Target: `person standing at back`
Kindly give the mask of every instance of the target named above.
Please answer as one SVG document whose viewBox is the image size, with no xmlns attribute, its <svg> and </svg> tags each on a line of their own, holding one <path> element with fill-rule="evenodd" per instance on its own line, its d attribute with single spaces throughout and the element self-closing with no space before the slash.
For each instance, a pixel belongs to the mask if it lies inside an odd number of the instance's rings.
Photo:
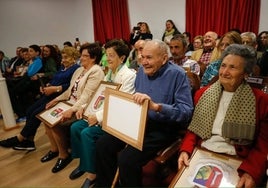
<svg viewBox="0 0 268 188">
<path fill-rule="evenodd" d="M 142 39 L 142 40 L 151 39 L 153 38 L 153 34 L 152 36 L 149 26 L 146 22 L 141 22 L 139 28 L 138 26 L 136 32 L 132 33 L 131 32 L 130 40 L 130 44 L 133 45 L 139 40 Z"/>
<path fill-rule="evenodd" d="M 142 187 L 142 167 L 156 155 L 159 150 L 169 145 L 177 139 L 178 133 L 191 118 L 193 109 L 192 98 L 190 85 L 188 79 L 184 70 L 168 60 L 168 47 L 165 42 L 155 39 L 156 40 L 146 41 L 142 54 L 142 67 L 138 70 L 135 82 L 135 93 L 132 97 L 137 104 L 142 104 L 145 100 L 149 100 L 149 107 L 147 116 L 146 129 L 143 144 L 143 150 L 141 151 L 129 145 L 126 146 L 125 142 L 107 133 L 98 139 L 96 149 L 96 163 L 97 171 L 96 187 L 107 187 L 112 185 L 113 179 L 118 165 L 119 169 L 119 177 L 121 186 L 126 187 Z M 121 113 L 119 108 L 117 113 Z"/>
<path fill-rule="evenodd" d="M 177 34 L 181 34 L 179 30 L 178 30 L 176 26 L 172 20 L 167 20 L 166 22 L 166 26 L 165 31 L 162 36 L 162 41 L 163 41 L 167 44 L 169 44 L 172 37 Z"/>
</svg>

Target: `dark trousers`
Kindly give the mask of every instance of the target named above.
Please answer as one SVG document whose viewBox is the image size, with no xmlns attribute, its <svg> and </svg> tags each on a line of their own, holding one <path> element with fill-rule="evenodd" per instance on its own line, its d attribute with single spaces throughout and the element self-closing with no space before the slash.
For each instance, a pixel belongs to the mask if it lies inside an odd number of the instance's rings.
<svg viewBox="0 0 268 188">
<path fill-rule="evenodd" d="M 110 134 L 106 134 L 99 138 L 97 142 L 96 151 L 96 162 L 97 174 L 96 187 L 110 187 L 114 178 L 118 166 L 119 168 L 119 172 L 120 186 L 127 187 L 133 186 L 138 187 L 142 187 L 142 167 L 154 157 L 160 149 L 161 149 L 173 142 L 176 138 L 166 132 L 159 130 L 153 131 L 147 131 L 144 138 L 143 146 L 143 150 L 141 151 L 129 145 L 127 145 L 123 142 Z"/>
<path fill-rule="evenodd" d="M 9 94 L 13 110 L 17 115 L 18 117 L 22 117 L 26 116 L 26 112 L 29 106 L 34 103 L 35 96 L 38 92 L 36 91 L 39 90 L 39 81 L 33 80 L 32 80 L 27 76 L 25 76 L 17 80 L 8 80 L 7 82 Z"/>
<path fill-rule="evenodd" d="M 20 132 L 23 137 L 28 138 L 33 138 L 35 135 L 37 130 L 40 125 L 41 121 L 35 116 L 38 114 L 44 110 L 45 110 L 45 107 L 48 102 L 57 96 L 58 95 L 52 95 L 50 96 L 43 96 L 32 105 L 28 108 L 26 115 L 26 123 L 21 132 Z"/>
</svg>

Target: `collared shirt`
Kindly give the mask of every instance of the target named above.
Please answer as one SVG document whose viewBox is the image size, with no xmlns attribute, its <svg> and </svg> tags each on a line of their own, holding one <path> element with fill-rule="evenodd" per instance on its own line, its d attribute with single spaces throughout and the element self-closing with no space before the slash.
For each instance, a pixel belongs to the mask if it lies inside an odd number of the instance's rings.
<svg viewBox="0 0 268 188">
<path fill-rule="evenodd" d="M 199 61 L 207 65 L 209 64 L 211 56 L 212 56 L 212 51 L 205 51 L 207 52 L 204 51 L 202 55 L 203 56 L 201 56 Z"/>
</svg>

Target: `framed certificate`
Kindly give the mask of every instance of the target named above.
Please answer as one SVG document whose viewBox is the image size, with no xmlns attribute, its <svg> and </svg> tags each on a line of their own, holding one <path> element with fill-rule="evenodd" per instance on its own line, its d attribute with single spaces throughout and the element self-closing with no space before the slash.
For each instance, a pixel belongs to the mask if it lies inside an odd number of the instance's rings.
<svg viewBox="0 0 268 188">
<path fill-rule="evenodd" d="M 228 156 L 224 154 L 220 154 L 212 152 L 198 148 L 196 148 L 191 158 L 189 167 L 183 167 L 177 174 L 172 181 L 169 187 L 235 187 L 238 182 L 239 178 L 237 171 L 237 168 L 241 165 L 242 160 L 238 158 Z"/>
<path fill-rule="evenodd" d="M 120 88 L 121 84 L 118 84 L 110 82 L 101 81 L 98 87 L 98 88 L 94 94 L 89 104 L 85 110 L 83 114 L 85 120 L 89 114 L 94 114 L 98 111 L 102 109 L 103 109 L 104 100 L 105 96 L 104 97 L 104 92 L 106 88 L 110 88 L 118 90 Z"/>
<path fill-rule="evenodd" d="M 71 106 L 70 103 L 64 102 L 60 102 L 56 104 L 56 105 L 49 109 L 45 110 L 42 112 L 36 115 L 36 117 L 42 121 L 49 126 L 52 127 L 59 123 L 60 121 L 62 112 L 63 112 L 71 108 L 72 104 Z"/>
<path fill-rule="evenodd" d="M 133 99 L 132 100 L 132 95 L 127 93 L 108 88 L 105 91 L 104 115 L 103 120 L 102 129 L 112 135 L 120 139 L 130 145 L 140 150 L 142 150 L 144 136 L 147 114 L 149 101 L 147 100 L 141 105 L 135 103 Z"/>
</svg>

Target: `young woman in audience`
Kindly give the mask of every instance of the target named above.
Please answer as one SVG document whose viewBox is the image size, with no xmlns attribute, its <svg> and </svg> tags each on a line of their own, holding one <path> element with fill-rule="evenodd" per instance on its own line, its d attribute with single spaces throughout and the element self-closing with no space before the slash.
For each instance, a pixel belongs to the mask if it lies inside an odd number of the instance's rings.
<svg viewBox="0 0 268 188">
<path fill-rule="evenodd" d="M 100 82 L 104 79 L 104 73 L 101 67 L 98 65 L 100 61 L 102 54 L 102 50 L 101 46 L 97 43 L 92 43 L 88 45 L 82 46 L 80 50 L 81 54 L 80 61 L 81 59 L 81 67 L 75 71 L 72 77 L 69 88 L 63 93 L 45 105 L 47 110 L 61 101 L 67 101 L 73 104 L 69 110 L 64 111 L 61 115 L 61 122 L 58 124 L 52 127 L 45 125 L 46 132 L 50 141 L 51 147 L 49 152 L 45 156 L 41 158 L 41 162 L 46 162 L 58 156 L 58 159 L 51 172 L 55 173 L 61 170 L 67 166 L 72 160 L 72 158 L 68 151 L 69 145 L 69 138 L 68 134 L 71 123 L 77 119 L 73 115 L 80 109 L 85 107 L 84 105 L 89 103 Z"/>
<path fill-rule="evenodd" d="M 170 41 L 173 36 L 177 34 L 181 34 L 179 30 L 177 28 L 172 20 L 167 20 L 166 22 L 166 26 L 165 31 L 162 36 L 162 41 L 163 41 L 168 44 L 169 44 Z"/>
<path fill-rule="evenodd" d="M 61 61 L 62 66 L 60 70 L 55 74 L 50 82 L 44 87 L 40 87 L 40 92 L 44 95 L 31 106 L 27 109 L 26 118 L 26 124 L 18 135 L 4 140 L 0 141 L 0 145 L 7 148 L 12 147 L 17 150 L 35 150 L 34 137 L 39 126 L 40 126 L 41 121 L 35 116 L 44 110 L 47 103 L 56 97 L 63 92 L 69 87 L 72 76 L 74 72 L 79 66 L 75 63 L 77 58 L 79 57 L 79 52 L 75 48 L 71 47 L 66 47 L 61 51 L 62 57 L 62 63 Z"/>
<path fill-rule="evenodd" d="M 101 127 L 103 116 L 103 109 L 94 114 L 90 114 L 86 120 L 82 119 L 73 123 L 71 127 L 71 146 L 72 154 L 73 158 L 80 158 L 80 163 L 78 167 L 69 175 L 70 179 L 75 179 L 87 172 L 88 176 L 84 183 L 84 186 L 89 185 L 93 183 L 96 177 L 95 156 L 95 150 L 96 146 L 95 143 L 98 138 L 103 135 L 103 131 Z M 104 79 L 104 81 L 121 84 L 120 90 L 131 94 L 135 92 L 134 83 L 136 77 L 136 73 L 128 68 L 125 63 L 129 54 L 129 49 L 127 45 L 121 40 L 115 40 L 108 41 L 105 45 L 105 49 L 106 51 L 109 70 L 107 74 Z M 77 114 L 81 119 L 83 111 L 78 111 Z"/>
<path fill-rule="evenodd" d="M 153 38 L 153 34 L 152 36 L 149 26 L 146 22 L 140 22 L 140 26 L 141 27 L 137 28 L 136 32 L 131 33 L 130 38 L 130 42 L 128 42 L 132 45 L 133 45 L 140 39 L 144 40 L 148 39 L 152 39 Z"/>
<path fill-rule="evenodd" d="M 43 48 L 42 56 L 42 60 L 43 66 L 40 72 L 35 75 L 30 79 L 35 80 L 41 79 L 44 83 L 48 83 L 56 72 L 57 72 L 58 64 L 59 58 L 58 60 L 58 55 L 55 48 L 51 45 L 45 45 Z"/>
</svg>

